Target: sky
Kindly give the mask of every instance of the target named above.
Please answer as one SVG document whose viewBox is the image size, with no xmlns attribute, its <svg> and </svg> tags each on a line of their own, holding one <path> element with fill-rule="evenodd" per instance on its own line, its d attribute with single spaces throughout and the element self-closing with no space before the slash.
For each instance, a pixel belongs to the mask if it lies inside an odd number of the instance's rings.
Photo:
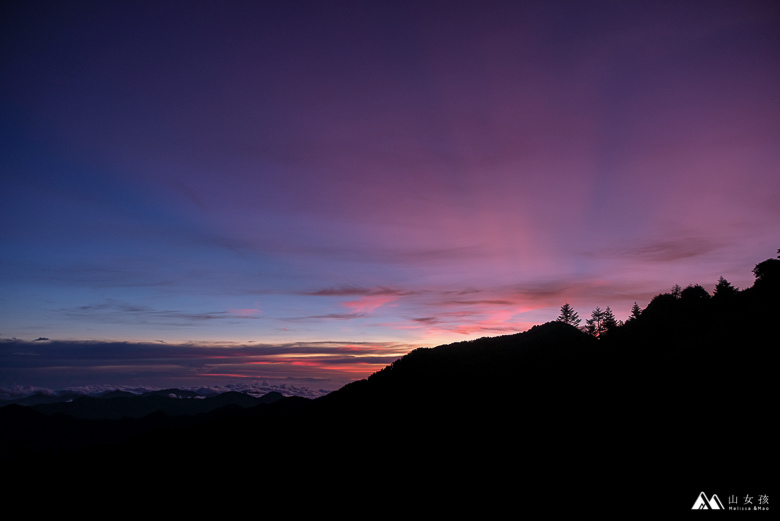
<svg viewBox="0 0 780 521">
<path fill-rule="evenodd" d="M 0 166 L 4 198 L 0 210 L 0 388 L 111 385 L 242 385 L 326 391 L 367 376 L 415 348 L 519 332 L 556 318 L 561 305 L 569 302 L 584 320 L 596 306 L 609 306 L 620 320 L 674 285 L 700 284 L 711 291 L 721 275 L 741 289 L 753 284 L 752 268 L 780 248 L 780 5 L 773 1 L 273 1 L 6 1 L 1 17 Z"/>
</svg>

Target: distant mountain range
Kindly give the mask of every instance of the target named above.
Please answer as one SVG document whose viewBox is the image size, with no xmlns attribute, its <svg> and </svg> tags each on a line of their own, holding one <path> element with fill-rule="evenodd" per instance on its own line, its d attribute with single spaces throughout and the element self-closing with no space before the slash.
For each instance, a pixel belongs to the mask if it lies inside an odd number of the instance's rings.
<svg viewBox="0 0 780 521">
<path fill-rule="evenodd" d="M 485 518 L 527 512 L 654 514 L 669 516 L 689 511 L 700 494 L 765 494 L 774 468 L 769 453 L 774 441 L 774 353 L 778 345 L 777 317 L 780 310 L 780 260 L 771 259 L 757 265 L 753 287 L 713 296 L 693 290 L 658 294 L 637 317 L 597 338 L 563 322 L 549 322 L 522 333 L 416 350 L 369 377 L 317 399 L 269 395 L 258 398 L 239 393 L 204 396 L 173 389 L 133 396 L 121 393 L 25 406 L 14 404 L 0 408 L 0 455 L 6 473 L 22 481 L 65 475 L 89 484 L 94 493 L 119 502 L 138 495 L 137 486 L 145 483 L 143 498 L 169 499 L 203 485 L 210 495 L 253 508 L 285 505 L 288 513 L 321 512 L 360 504 L 364 512 L 413 511 L 430 515 L 469 514 Z M 164 478 L 171 489 L 147 486 Z"/>
<path fill-rule="evenodd" d="M 91 396 L 66 394 L 55 397 L 48 395 L 34 395 L 9 402 L 27 406 L 34 410 L 47 415 L 62 414 L 85 419 L 107 419 L 140 418 L 157 412 L 172 416 L 205 414 L 226 407 L 239 407 L 244 408 L 275 402 L 285 397 L 279 392 L 271 392 L 261 397 L 255 397 L 245 393 L 233 391 L 216 394 L 203 394 L 195 391 L 176 389 L 163 389 L 137 394 L 125 391 L 111 391 Z"/>
</svg>

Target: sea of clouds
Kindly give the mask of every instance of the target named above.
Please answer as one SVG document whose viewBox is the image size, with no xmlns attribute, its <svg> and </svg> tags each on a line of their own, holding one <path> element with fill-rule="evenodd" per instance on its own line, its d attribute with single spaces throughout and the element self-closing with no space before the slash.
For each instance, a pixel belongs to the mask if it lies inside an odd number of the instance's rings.
<svg viewBox="0 0 780 521">
<path fill-rule="evenodd" d="M 161 388 L 141 386 L 124 386 L 92 385 L 90 386 L 79 386 L 56 390 L 42 387 L 24 386 L 0 386 L 0 401 L 18 401 L 36 396 L 42 398 L 46 397 L 55 400 L 61 397 L 65 399 L 80 395 L 87 396 L 97 396 L 114 391 L 120 391 L 141 394 L 148 392 L 161 390 Z M 328 394 L 331 390 L 321 389 L 315 389 L 287 383 L 279 383 L 271 384 L 266 381 L 193 387 L 179 386 L 175 388 L 185 391 L 191 391 L 203 396 L 208 396 L 232 391 L 245 393 L 256 397 L 260 397 L 272 392 L 277 392 L 285 396 L 295 396 L 313 399 Z"/>
</svg>

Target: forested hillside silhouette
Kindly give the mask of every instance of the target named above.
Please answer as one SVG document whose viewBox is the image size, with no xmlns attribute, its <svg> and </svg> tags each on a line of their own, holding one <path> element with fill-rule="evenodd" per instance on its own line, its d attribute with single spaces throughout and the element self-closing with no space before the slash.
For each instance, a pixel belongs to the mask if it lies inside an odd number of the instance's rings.
<svg viewBox="0 0 780 521">
<path fill-rule="evenodd" d="M 772 436 L 774 353 L 778 345 L 777 315 L 780 310 L 780 259 L 768 259 L 754 267 L 755 284 L 741 291 L 721 278 L 712 295 L 696 284 L 656 295 L 643 310 L 636 306 L 629 319 L 597 333 L 559 319 L 521 333 L 417 349 L 370 376 L 315 400 L 287 398 L 259 406 L 233 409 L 201 421 L 165 419 L 164 425 L 115 443 L 7 458 L 7 465 L 17 476 L 75 472 L 85 477 L 100 475 L 106 497 L 121 497 L 143 476 L 234 476 L 240 469 L 262 471 L 262 478 L 210 482 L 210 490 L 238 498 L 254 492 L 264 504 L 294 501 L 297 508 L 331 505 L 336 500 L 382 505 L 435 504 L 437 513 L 473 507 L 484 515 L 512 504 L 517 510 L 640 509 L 662 512 L 688 511 L 701 490 L 728 493 L 767 493 Z M 16 408 L 17 422 L 43 421 L 51 432 L 74 418 L 61 415 L 25 417 Z"/>
</svg>

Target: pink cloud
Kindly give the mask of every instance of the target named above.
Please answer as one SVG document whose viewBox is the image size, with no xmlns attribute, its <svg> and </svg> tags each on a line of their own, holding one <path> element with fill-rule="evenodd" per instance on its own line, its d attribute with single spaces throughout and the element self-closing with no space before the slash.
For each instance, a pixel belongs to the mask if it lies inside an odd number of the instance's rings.
<svg viewBox="0 0 780 521">
<path fill-rule="evenodd" d="M 397 296 L 393 295 L 366 295 L 356 300 L 344 302 L 343 305 L 356 313 L 369 313 L 386 304 L 397 300 Z"/>
</svg>

